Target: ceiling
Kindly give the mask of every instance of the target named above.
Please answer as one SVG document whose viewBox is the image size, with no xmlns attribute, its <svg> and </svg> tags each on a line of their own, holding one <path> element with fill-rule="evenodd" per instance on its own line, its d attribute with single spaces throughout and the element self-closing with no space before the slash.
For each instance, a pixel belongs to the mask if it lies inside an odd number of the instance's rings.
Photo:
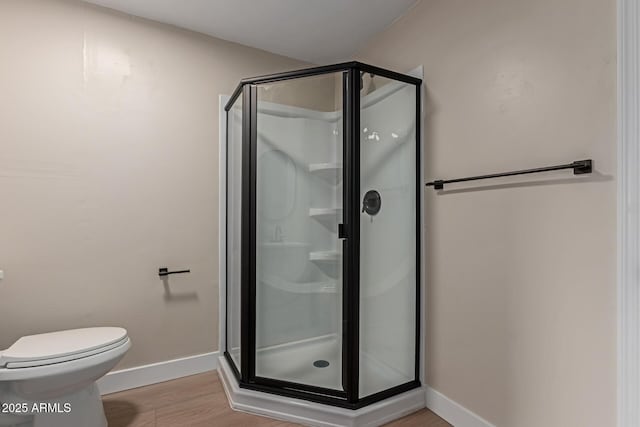
<svg viewBox="0 0 640 427">
<path fill-rule="evenodd" d="M 207 34 L 216 37 L 317 64 L 322 64 L 347 60 L 373 36 L 380 32 L 409 10 L 419 0 L 84 0 L 92 3 L 138 16 Z"/>
</svg>

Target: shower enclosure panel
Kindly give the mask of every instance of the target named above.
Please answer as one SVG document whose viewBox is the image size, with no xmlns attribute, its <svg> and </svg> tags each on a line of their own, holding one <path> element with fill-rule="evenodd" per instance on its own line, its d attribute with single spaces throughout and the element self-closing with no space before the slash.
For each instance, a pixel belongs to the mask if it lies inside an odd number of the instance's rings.
<svg viewBox="0 0 640 427">
<path fill-rule="evenodd" d="M 363 76 L 363 88 L 360 92 L 359 125 L 360 131 L 359 158 L 360 198 L 363 202 L 364 213 L 360 208 L 359 283 L 359 394 L 361 398 L 410 382 L 418 376 L 417 346 L 419 342 L 419 324 L 417 320 L 419 245 L 418 231 L 420 226 L 417 208 L 420 187 L 415 179 L 419 171 L 419 154 L 416 150 L 416 90 L 415 85 L 389 79 L 372 73 Z M 367 195 L 373 198 L 373 210 L 366 208 Z"/>
<path fill-rule="evenodd" d="M 226 346 L 224 354 L 241 387 L 355 409 L 419 386 L 420 211 L 419 79 L 357 62 L 353 62 L 243 80 L 227 105 L 227 217 L 235 220 L 227 221 Z"/>
</svg>

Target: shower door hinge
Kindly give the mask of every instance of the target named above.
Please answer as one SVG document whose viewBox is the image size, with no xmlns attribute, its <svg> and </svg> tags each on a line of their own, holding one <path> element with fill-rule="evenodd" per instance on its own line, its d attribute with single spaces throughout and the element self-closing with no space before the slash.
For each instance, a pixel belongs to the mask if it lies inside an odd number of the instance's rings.
<svg viewBox="0 0 640 427">
<path fill-rule="evenodd" d="M 343 239 L 347 238 L 347 234 L 345 224 L 340 223 L 339 225 L 338 223 L 338 238 Z"/>
</svg>

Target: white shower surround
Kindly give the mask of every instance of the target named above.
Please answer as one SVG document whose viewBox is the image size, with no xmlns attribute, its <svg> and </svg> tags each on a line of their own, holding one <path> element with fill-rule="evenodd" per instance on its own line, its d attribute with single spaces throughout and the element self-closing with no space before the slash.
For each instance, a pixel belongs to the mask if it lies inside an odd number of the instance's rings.
<svg viewBox="0 0 640 427">
<path fill-rule="evenodd" d="M 222 353 L 225 346 L 226 322 L 225 304 L 221 304 L 219 324 L 220 325 L 219 344 L 221 355 L 219 362 L 219 370 L 230 404 L 234 409 L 269 416 L 275 418 L 311 425 L 333 426 L 342 425 L 346 426 L 379 425 L 410 413 L 425 406 L 425 387 L 415 389 L 357 410 L 352 410 L 248 390 L 239 388 L 236 379 Z M 224 105 L 228 102 L 229 97 L 221 95 L 220 100 L 220 217 L 220 301 L 225 301 L 226 297 L 226 212 L 226 133 Z M 328 334 L 272 346 L 257 350 L 274 355 L 265 359 L 267 364 L 271 360 L 296 357 L 313 349 L 321 352 L 340 343 L 336 334 Z M 329 124 L 337 122 L 341 117 L 341 112 L 321 112 L 269 103 L 261 102 L 259 113 L 311 119 Z M 392 82 L 363 99 L 362 108 L 370 106 L 388 97 L 403 86 Z M 375 372 L 396 371 L 392 366 L 386 366 L 363 354 L 362 359 L 362 370 Z M 424 326 L 422 326 L 420 348 L 420 380 L 424 385 Z M 425 318 L 423 301 L 419 301 L 422 325 Z M 323 293 L 323 290 L 310 288 L 299 292 Z M 422 254 L 424 252 L 423 226 L 420 231 Z M 421 67 L 410 74 L 422 77 Z M 421 295 L 424 295 L 424 279 L 421 279 Z M 423 173 L 421 169 L 419 183 L 423 182 Z M 283 291 L 292 289 L 283 284 Z M 422 190 L 419 202 L 423 206 Z M 424 261 L 422 260 L 421 272 L 424 272 Z M 398 266 L 403 270 L 410 266 Z M 333 291 L 324 289 L 328 294 Z"/>
</svg>

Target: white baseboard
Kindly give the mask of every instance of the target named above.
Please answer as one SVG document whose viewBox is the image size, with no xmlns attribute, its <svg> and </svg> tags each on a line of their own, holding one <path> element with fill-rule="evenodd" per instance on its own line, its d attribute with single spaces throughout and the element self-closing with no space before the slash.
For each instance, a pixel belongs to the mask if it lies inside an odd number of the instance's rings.
<svg viewBox="0 0 640 427">
<path fill-rule="evenodd" d="M 166 361 L 112 372 L 97 381 L 98 387 L 102 396 L 108 394 L 130 389 L 144 386 L 210 371 L 217 369 L 219 356 L 218 352 L 213 352 L 176 359 Z"/>
<path fill-rule="evenodd" d="M 426 395 L 427 408 L 451 424 L 455 427 L 496 427 L 484 419 L 456 402 L 437 391 L 429 387 L 425 387 Z"/>
</svg>

